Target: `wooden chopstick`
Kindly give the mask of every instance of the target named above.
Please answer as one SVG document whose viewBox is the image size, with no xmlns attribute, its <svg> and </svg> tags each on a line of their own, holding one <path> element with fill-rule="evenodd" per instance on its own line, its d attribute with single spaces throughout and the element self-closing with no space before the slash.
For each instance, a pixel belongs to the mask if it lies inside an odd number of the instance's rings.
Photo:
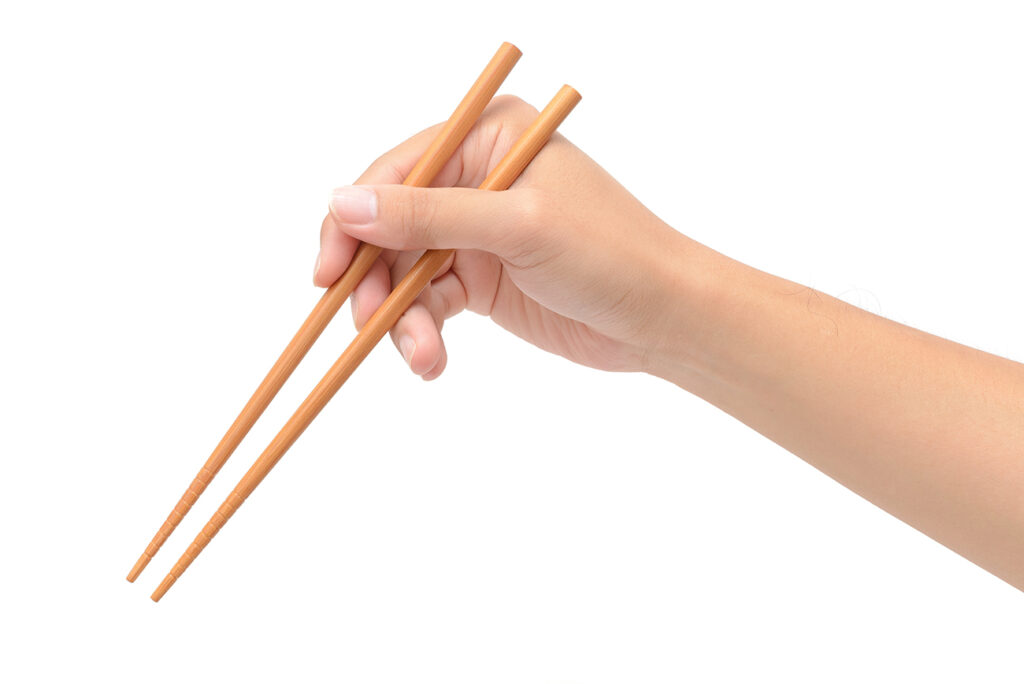
<svg viewBox="0 0 1024 684">
<path fill-rule="evenodd" d="M 244 438 L 358 283 L 366 274 L 382 251 L 378 247 L 363 242 L 357 249 L 349 266 L 340 278 L 328 288 L 228 430 L 127 576 L 128 582 L 133 582 L 147 565 Z M 519 49 L 506 41 L 499 49 L 404 181 L 405 185 L 427 187 L 453 154 L 521 56 Z"/>
<path fill-rule="evenodd" d="M 158 602 L 293 444 L 385 334 L 397 321 L 454 252 L 446 249 L 426 251 L 355 337 L 353 341 L 258 458 L 203 529 L 199 533 L 152 595 L 151 599 Z M 564 85 L 479 187 L 485 190 L 502 190 L 508 188 L 544 145 L 560 124 L 580 100 L 580 95 L 571 87 Z"/>
</svg>

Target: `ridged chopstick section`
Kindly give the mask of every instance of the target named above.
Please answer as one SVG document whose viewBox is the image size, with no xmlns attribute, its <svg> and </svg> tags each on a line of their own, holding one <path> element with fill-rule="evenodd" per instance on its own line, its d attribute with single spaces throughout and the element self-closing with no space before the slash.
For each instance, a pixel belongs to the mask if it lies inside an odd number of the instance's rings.
<svg viewBox="0 0 1024 684">
<path fill-rule="evenodd" d="M 270 370 L 157 532 L 128 575 L 126 580 L 133 582 L 165 542 L 259 418 L 330 321 L 371 267 L 382 251 L 378 247 L 363 242 L 357 249 L 349 266 L 340 278 L 327 289 L 277 361 Z M 521 52 L 512 44 L 504 42 L 404 181 L 405 185 L 427 187 L 451 157 L 521 56 Z"/>
<path fill-rule="evenodd" d="M 151 596 L 154 601 L 159 601 L 288 450 L 376 345 L 435 276 L 451 254 L 453 250 L 430 250 L 425 252 L 359 332 L 344 352 L 271 442 L 191 544 Z M 503 190 L 509 187 L 553 134 L 559 125 L 580 100 L 580 95 L 571 87 L 564 85 L 479 187 L 485 190 Z"/>
</svg>

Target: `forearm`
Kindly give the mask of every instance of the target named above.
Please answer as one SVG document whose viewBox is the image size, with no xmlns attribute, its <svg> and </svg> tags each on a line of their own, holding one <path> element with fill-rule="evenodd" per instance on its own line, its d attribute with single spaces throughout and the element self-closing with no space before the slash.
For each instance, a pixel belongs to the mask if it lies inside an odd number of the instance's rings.
<svg viewBox="0 0 1024 684">
<path fill-rule="evenodd" d="M 651 371 L 706 399 L 871 501 L 1017 587 L 1024 590 L 1024 365 L 975 350 L 881 318 L 811 289 L 746 267 L 691 242 L 683 247 L 685 264 L 672 275 L 671 289 L 683 293 L 684 305 L 670 307 L 675 313 L 649 361 Z"/>
</svg>

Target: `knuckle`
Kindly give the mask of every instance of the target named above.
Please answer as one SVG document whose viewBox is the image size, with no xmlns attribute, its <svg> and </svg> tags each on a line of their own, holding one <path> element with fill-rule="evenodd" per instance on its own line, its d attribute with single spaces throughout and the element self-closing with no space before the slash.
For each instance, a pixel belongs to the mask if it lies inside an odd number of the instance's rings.
<svg viewBox="0 0 1024 684">
<path fill-rule="evenodd" d="M 501 95 L 494 99 L 488 109 L 485 124 L 492 131 L 496 142 L 507 136 L 509 142 L 519 136 L 533 121 L 540 111 L 516 95 Z"/>
<path fill-rule="evenodd" d="M 401 231 L 406 240 L 412 242 L 418 242 L 429 239 L 432 235 L 435 226 L 436 204 L 429 192 L 423 189 L 417 189 L 409 194 L 401 215 Z"/>
<path fill-rule="evenodd" d="M 402 175 L 396 163 L 395 156 L 392 150 L 378 157 L 371 163 L 362 176 L 374 179 L 374 182 L 383 183 L 399 183 L 402 179 Z"/>
<path fill-rule="evenodd" d="M 544 224 L 547 220 L 547 204 L 542 193 L 535 190 L 530 189 L 522 191 L 521 195 L 517 200 L 518 209 L 519 213 L 518 222 L 525 227 L 530 228 Z"/>
<path fill-rule="evenodd" d="M 543 193 L 531 190 L 516 191 L 519 196 L 515 200 L 516 211 L 512 229 L 505 232 L 501 239 L 502 243 L 499 248 L 502 252 L 501 256 L 518 265 L 532 264 L 538 253 L 544 252 L 556 233 L 552 228 L 558 221 L 558 217 L 553 215 Z"/>
<path fill-rule="evenodd" d="M 505 94 L 495 97 L 492 102 L 495 109 L 506 110 L 510 114 L 518 116 L 533 117 L 538 113 L 538 110 L 521 98 L 515 95 L 509 94 Z"/>
</svg>

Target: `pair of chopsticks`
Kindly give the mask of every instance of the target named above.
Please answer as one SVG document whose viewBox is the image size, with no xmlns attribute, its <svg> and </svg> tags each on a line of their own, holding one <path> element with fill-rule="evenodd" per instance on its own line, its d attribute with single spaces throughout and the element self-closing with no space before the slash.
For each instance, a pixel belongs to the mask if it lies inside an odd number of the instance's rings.
<svg viewBox="0 0 1024 684">
<path fill-rule="evenodd" d="M 150 597 L 158 602 L 292 445 L 447 261 L 454 250 L 427 250 L 378 309 L 240 481 Z M 361 242 L 344 274 L 325 292 L 166 519 L 126 578 L 133 583 L 241 442 L 358 283 L 364 277 L 383 249 Z M 514 45 L 504 42 L 403 183 L 412 186 L 428 187 L 460 144 L 522 54 Z M 581 96 L 572 88 L 564 85 L 478 188 L 485 190 L 504 190 L 512 184 L 579 101 Z"/>
</svg>

